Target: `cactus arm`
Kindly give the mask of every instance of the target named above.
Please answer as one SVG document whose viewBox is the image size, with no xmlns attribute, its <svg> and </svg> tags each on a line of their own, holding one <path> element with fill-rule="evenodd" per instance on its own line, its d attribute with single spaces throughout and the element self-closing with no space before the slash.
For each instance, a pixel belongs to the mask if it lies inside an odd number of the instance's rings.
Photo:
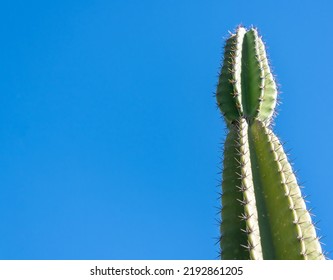
<svg viewBox="0 0 333 280">
<path fill-rule="evenodd" d="M 314 228 L 312 224 L 311 218 L 306 209 L 305 202 L 301 196 L 299 187 L 290 165 L 279 141 L 272 131 L 259 121 L 255 121 L 251 126 L 249 132 L 251 159 L 257 168 L 252 168 L 254 181 L 258 212 L 263 214 L 259 216 L 259 226 L 261 234 L 263 253 L 265 259 L 312 259 L 322 256 L 320 245 L 316 237 Z"/>
<path fill-rule="evenodd" d="M 276 103 L 277 95 L 276 85 L 269 67 L 264 45 L 256 29 L 251 29 L 246 32 L 245 28 L 239 27 L 236 33 L 227 40 L 225 48 L 225 54 L 216 95 L 218 105 L 225 118 L 228 125 L 241 116 L 250 119 L 257 118 L 268 123 L 273 114 Z"/>
<path fill-rule="evenodd" d="M 223 190 L 222 203 L 223 204 L 222 213 L 223 218 L 221 226 L 221 231 L 222 235 L 221 239 L 222 259 L 262 259 L 261 245 L 258 222 L 258 217 L 253 186 L 249 148 L 248 141 L 248 126 L 245 120 L 242 120 L 232 127 L 227 137 L 225 144 L 225 151 L 224 166 L 222 190 Z"/>
<path fill-rule="evenodd" d="M 285 194 L 287 193 L 283 175 L 279 172 L 280 168 L 278 160 L 270 135 L 264 126 L 261 126 L 257 121 L 250 127 L 250 139 L 251 159 L 254 166 L 257 166 L 253 170 L 253 174 L 258 211 L 260 213 L 259 218 L 260 231 L 263 248 L 263 254 L 265 259 L 300 259 L 301 245 L 297 239 L 298 234 L 297 227 L 293 222 L 295 218 L 290 208 L 290 200 Z M 292 246 L 293 242 L 298 246 Z"/>
<path fill-rule="evenodd" d="M 316 234 L 316 231 L 314 226 L 309 212 L 306 207 L 306 205 L 296 178 L 291 166 L 283 149 L 283 147 L 278 138 L 272 133 L 271 133 L 273 145 L 278 157 L 284 172 L 286 180 L 289 190 L 289 196 L 292 200 L 293 205 L 293 210 L 296 211 L 297 220 L 296 221 L 300 228 L 300 233 L 298 237 L 300 241 L 304 242 L 303 246 L 303 250 L 301 253 L 305 259 L 313 260 L 318 259 L 325 259 L 319 240 Z"/>
</svg>

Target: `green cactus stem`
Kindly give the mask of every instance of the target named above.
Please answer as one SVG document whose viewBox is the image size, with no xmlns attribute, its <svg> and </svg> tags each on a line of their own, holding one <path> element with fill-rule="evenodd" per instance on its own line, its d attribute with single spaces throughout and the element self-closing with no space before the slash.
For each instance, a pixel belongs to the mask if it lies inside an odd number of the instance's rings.
<svg viewBox="0 0 333 280">
<path fill-rule="evenodd" d="M 272 130 L 270 125 L 273 117 L 277 98 L 277 87 L 270 69 L 264 45 L 256 29 L 252 28 L 248 30 L 240 26 L 226 41 L 223 65 L 221 71 L 216 96 L 218 105 L 224 117 L 229 131 L 224 146 L 224 153 L 222 183 L 222 210 L 221 235 L 220 242 L 222 259 L 283 259 L 296 260 L 325 259 L 310 215 L 307 209 L 294 173 L 281 144 L 279 140 Z"/>
</svg>

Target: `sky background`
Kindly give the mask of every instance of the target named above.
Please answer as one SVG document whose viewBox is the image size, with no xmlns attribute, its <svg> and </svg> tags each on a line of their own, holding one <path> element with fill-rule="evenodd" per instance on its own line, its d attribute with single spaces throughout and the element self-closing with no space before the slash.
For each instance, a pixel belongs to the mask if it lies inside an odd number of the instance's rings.
<svg viewBox="0 0 333 280">
<path fill-rule="evenodd" d="M 0 259 L 218 259 L 219 247 L 216 242 L 219 235 L 218 220 L 221 144 L 225 137 L 225 126 L 216 107 L 214 96 L 225 37 L 239 24 L 257 26 L 266 43 L 272 66 L 280 87 L 282 101 L 274 130 L 285 144 L 309 200 L 329 257 L 333 258 L 333 184 L 329 182 L 333 172 L 332 128 L 333 78 L 332 1 L 209 1 L 189 0 L 35 1 L 1 0 L 0 8 Z"/>
</svg>

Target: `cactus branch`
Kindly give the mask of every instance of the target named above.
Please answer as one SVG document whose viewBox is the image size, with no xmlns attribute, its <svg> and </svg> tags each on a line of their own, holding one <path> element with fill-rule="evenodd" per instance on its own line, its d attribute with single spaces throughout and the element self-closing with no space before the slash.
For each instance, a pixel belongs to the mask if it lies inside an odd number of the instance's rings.
<svg viewBox="0 0 333 280">
<path fill-rule="evenodd" d="M 222 215 L 220 244 L 222 250 L 221 259 L 324 259 L 320 243 L 295 175 L 279 140 L 270 127 L 271 120 L 276 106 L 277 90 L 269 65 L 264 45 L 255 28 L 248 30 L 240 26 L 235 33 L 226 41 L 224 59 L 216 94 L 217 102 L 225 119 L 229 131 L 225 142 L 222 181 Z"/>
</svg>

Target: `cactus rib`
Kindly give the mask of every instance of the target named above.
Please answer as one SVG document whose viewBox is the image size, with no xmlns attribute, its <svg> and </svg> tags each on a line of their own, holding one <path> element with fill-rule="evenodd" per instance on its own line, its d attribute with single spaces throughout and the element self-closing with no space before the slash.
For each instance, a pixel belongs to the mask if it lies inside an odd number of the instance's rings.
<svg viewBox="0 0 333 280">
<path fill-rule="evenodd" d="M 223 257 L 229 259 L 237 259 L 237 256 L 241 256 L 242 259 L 258 259 L 262 258 L 259 230 L 257 220 L 257 215 L 251 168 L 251 163 L 248 142 L 248 124 L 243 120 L 233 126 L 226 140 L 225 147 L 224 169 L 223 176 L 222 215 L 224 218 L 221 225 L 221 230 L 224 234 L 221 238 L 221 243 L 224 247 L 229 249 L 222 251 Z"/>
</svg>

